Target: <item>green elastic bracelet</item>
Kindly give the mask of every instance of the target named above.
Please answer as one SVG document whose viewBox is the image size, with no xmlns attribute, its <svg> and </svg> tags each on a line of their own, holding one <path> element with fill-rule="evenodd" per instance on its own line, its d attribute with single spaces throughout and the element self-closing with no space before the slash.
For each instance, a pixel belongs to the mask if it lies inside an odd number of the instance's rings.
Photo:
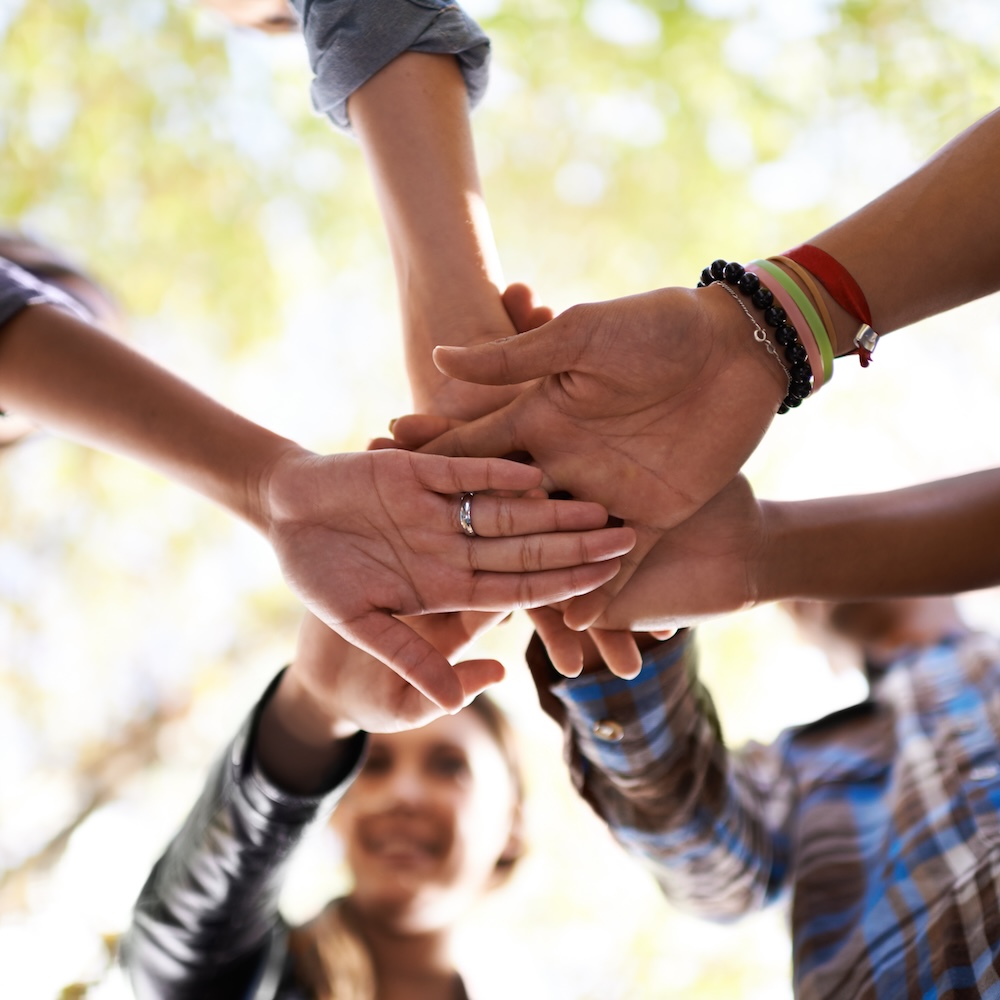
<svg viewBox="0 0 1000 1000">
<path fill-rule="evenodd" d="M 825 383 L 831 379 L 833 368 L 833 352 L 829 334 L 812 304 L 793 279 L 778 266 L 766 260 L 754 260 L 753 266 L 761 268 L 774 278 L 791 297 L 803 314 L 811 329 L 820 351 Z"/>
</svg>

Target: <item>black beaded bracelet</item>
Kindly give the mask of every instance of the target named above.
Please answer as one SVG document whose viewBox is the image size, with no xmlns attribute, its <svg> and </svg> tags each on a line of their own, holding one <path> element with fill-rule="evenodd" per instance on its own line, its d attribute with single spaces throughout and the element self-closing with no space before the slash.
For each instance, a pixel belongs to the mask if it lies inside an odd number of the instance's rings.
<svg viewBox="0 0 1000 1000">
<path fill-rule="evenodd" d="M 776 358 L 788 376 L 788 390 L 776 413 L 783 414 L 798 406 L 812 391 L 813 372 L 805 349 L 794 326 L 789 320 L 785 309 L 774 301 L 774 295 L 760 281 L 757 275 L 746 271 L 741 264 L 718 259 L 703 270 L 697 287 L 705 287 L 718 282 L 735 297 L 756 327 L 755 338 L 761 341 Z M 763 312 L 764 322 L 773 329 L 774 339 L 783 350 L 787 365 L 783 363 L 761 327 L 736 295 L 737 291 L 750 299 L 754 307 Z"/>
</svg>

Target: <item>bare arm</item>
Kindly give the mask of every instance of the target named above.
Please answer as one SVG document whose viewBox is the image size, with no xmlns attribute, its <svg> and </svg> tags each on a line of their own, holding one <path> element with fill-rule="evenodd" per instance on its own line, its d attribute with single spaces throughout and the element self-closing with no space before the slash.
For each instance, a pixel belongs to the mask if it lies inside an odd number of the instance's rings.
<svg viewBox="0 0 1000 1000">
<path fill-rule="evenodd" d="M 763 504 L 766 544 L 762 551 L 757 575 L 761 601 L 793 597 L 824 599 L 856 599 L 956 593 L 990 586 L 1000 582 L 1000 468 L 882 493 L 806 501 Z"/>
<path fill-rule="evenodd" d="M 598 622 L 604 628 L 666 630 L 757 604 L 784 599 L 855 600 L 955 593 L 1000 584 L 1000 470 L 996 469 L 882 493 L 790 502 L 757 501 L 743 477 L 738 477 L 687 521 L 664 535 Z"/>
<path fill-rule="evenodd" d="M 454 57 L 406 51 L 351 95 L 348 105 L 352 126 L 362 145 L 379 200 L 395 268 L 402 316 L 405 354 L 416 410 L 466 419 L 483 414 L 512 399 L 517 389 L 475 386 L 446 378 L 433 364 L 432 349 L 439 344 L 467 345 L 510 336 L 516 332 L 501 302 L 503 277 L 479 178 L 471 133 L 466 86 Z"/>
<path fill-rule="evenodd" d="M 809 240 L 841 262 L 861 286 L 872 310 L 873 326 L 881 335 L 991 293 L 1000 289 L 1000 208 L 996 196 L 996 166 L 1000 158 L 1000 110 L 996 110 L 962 132 L 909 177 L 867 205 Z M 830 298 L 841 353 L 850 349 L 849 338 L 858 325 Z"/>
<path fill-rule="evenodd" d="M 497 610 L 548 602 L 605 582 L 618 568 L 614 558 L 602 565 L 581 565 L 631 548 L 629 529 L 587 531 L 604 525 L 607 516 L 599 506 L 506 496 L 480 496 L 473 511 L 477 538 L 466 538 L 457 523 L 457 494 L 468 491 L 530 491 L 540 483 L 539 471 L 498 459 L 456 462 L 437 456 L 387 451 L 321 457 L 243 418 L 109 336 L 48 305 L 27 306 L 0 330 L 0 404 L 76 441 L 132 457 L 204 494 L 258 529 L 272 545 L 291 589 L 328 624 L 388 664 L 443 706 L 462 702 L 462 684 L 445 658 L 393 615 L 468 608 Z"/>
<path fill-rule="evenodd" d="M 296 444 L 246 420 L 109 335 L 51 306 L 27 307 L 0 330 L 0 407 L 30 418 L 52 432 L 88 446 L 121 454 L 142 462 L 215 501 L 259 530 L 266 529 L 266 516 L 261 503 L 261 486 L 270 466 L 283 455 L 301 451 Z"/>
</svg>

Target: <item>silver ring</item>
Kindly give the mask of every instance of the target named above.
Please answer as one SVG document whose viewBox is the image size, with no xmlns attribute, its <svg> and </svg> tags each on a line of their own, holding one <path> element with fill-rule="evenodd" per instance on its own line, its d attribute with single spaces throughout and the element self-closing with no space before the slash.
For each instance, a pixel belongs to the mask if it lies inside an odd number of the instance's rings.
<svg viewBox="0 0 1000 1000">
<path fill-rule="evenodd" d="M 477 534 L 473 526 L 471 512 L 472 500 L 475 494 L 471 492 L 467 492 L 462 495 L 459 508 L 459 521 L 462 529 L 467 536 L 473 537 Z"/>
</svg>

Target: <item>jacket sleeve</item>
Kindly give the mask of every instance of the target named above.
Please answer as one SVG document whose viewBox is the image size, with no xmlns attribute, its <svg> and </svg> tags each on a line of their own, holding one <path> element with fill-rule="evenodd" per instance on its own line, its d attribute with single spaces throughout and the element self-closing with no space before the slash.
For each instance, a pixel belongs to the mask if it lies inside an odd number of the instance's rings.
<svg viewBox="0 0 1000 1000">
<path fill-rule="evenodd" d="M 269 781 L 253 760 L 252 747 L 259 714 L 277 685 L 277 677 L 210 773 L 202 793 L 183 826 L 155 866 L 141 892 L 121 948 L 121 958 L 138 999 L 210 998 L 221 1000 L 265 995 L 272 991 L 258 989 L 263 979 L 274 980 L 282 974 L 284 925 L 278 914 L 278 898 L 290 856 L 310 824 L 328 814 L 353 780 L 361 764 L 366 738 L 362 733 L 355 738 L 353 767 L 323 795 L 309 798 L 286 793 Z"/>
<path fill-rule="evenodd" d="M 396 57 L 407 51 L 454 55 L 458 58 L 468 91 L 471 106 L 475 106 L 486 91 L 490 47 L 489 39 L 475 21 L 467 15 L 455 0 L 291 0 L 300 18 L 314 77 L 312 95 L 314 107 L 342 131 L 351 131 L 346 108 L 349 96 Z"/>
<path fill-rule="evenodd" d="M 575 787 L 608 826 L 617 840 L 651 870 L 667 897 L 680 907 L 709 919 L 726 920 L 764 905 L 781 892 L 787 876 L 789 847 L 788 826 L 795 786 L 784 766 L 781 744 L 770 747 L 752 745 L 735 754 L 726 748 L 711 698 L 697 677 L 692 634 L 684 632 L 646 653 L 640 675 L 625 681 L 604 670 L 569 679 L 554 672 L 536 634 L 527 654 L 543 707 L 564 729 L 566 758 Z"/>
</svg>

